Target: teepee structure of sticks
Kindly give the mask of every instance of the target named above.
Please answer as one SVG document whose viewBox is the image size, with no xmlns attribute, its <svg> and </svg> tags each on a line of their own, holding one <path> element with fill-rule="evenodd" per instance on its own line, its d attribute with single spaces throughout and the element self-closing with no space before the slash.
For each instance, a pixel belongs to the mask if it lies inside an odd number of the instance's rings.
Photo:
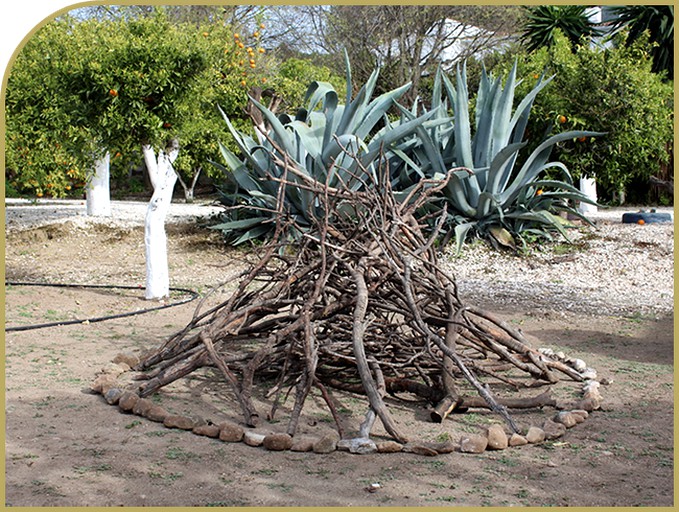
<svg viewBox="0 0 679 512">
<path fill-rule="evenodd" d="M 334 387 L 365 395 L 367 408 L 360 435 L 368 437 L 377 417 L 395 441 L 408 441 L 390 414 L 386 396 L 409 392 L 431 403 L 430 418 L 440 422 L 450 413 L 472 407 L 487 407 L 502 417 L 512 431 L 519 431 L 507 408 L 555 405 L 548 392 L 538 396 L 496 399 L 491 387 L 496 384 L 519 393 L 523 390 L 556 383 L 563 377 L 581 382 L 582 376 L 571 367 L 536 350 L 519 331 L 492 313 L 461 301 L 454 277 L 444 270 L 438 261 L 436 242 L 442 228 L 445 210 L 428 231 L 415 214 L 447 183 L 454 168 L 443 180 L 423 180 L 399 201 L 390 187 L 387 172 L 361 187 L 333 186 L 313 180 L 288 161 L 278 162 L 286 171 L 276 179 L 280 183 L 275 233 L 259 258 L 226 301 L 205 311 L 197 310 L 190 324 L 148 354 L 138 366 L 139 394 L 147 397 L 170 383 L 204 367 L 215 367 L 234 393 L 245 425 L 256 426 L 261 418 L 252 398 L 256 386 L 265 386 L 272 403 L 269 418 L 274 415 L 283 397 L 294 391 L 294 404 L 291 408 L 286 433 L 294 435 L 307 398 L 314 387 L 320 391 L 341 433 L 340 419 L 327 390 Z M 302 238 L 293 246 L 287 246 L 287 235 L 295 223 L 284 210 L 285 188 L 295 186 L 314 193 L 317 213 L 310 228 L 301 230 Z"/>
</svg>

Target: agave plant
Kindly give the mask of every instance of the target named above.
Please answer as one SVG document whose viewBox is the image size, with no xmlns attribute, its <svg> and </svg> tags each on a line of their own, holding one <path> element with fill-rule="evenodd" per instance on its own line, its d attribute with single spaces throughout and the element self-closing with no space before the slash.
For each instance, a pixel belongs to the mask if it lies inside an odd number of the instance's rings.
<svg viewBox="0 0 679 512">
<path fill-rule="evenodd" d="M 515 245 L 515 237 L 521 238 L 521 234 L 532 233 L 551 238 L 550 232 L 558 231 L 567 238 L 562 218 L 555 214 L 561 209 L 588 221 L 569 205 L 569 201 L 592 202 L 573 186 L 571 177 L 566 167 L 561 162 L 549 162 L 549 156 L 554 145 L 566 140 L 602 135 L 594 132 L 570 131 L 547 137 L 518 167 L 519 153 L 527 144 L 524 138 L 531 107 L 536 96 L 553 78 L 540 77 L 534 88 L 513 108 L 517 83 L 515 64 L 503 86 L 501 79 L 490 76 L 483 70 L 476 101 L 473 122 L 469 110 L 469 98 L 465 66 L 456 68 L 456 85 L 439 69 L 433 89 L 432 108 L 439 113 L 450 105 L 454 114 L 451 122 L 419 127 L 416 136 L 418 141 L 412 149 L 412 157 L 409 161 L 410 173 L 433 178 L 442 177 L 450 168 L 467 168 L 468 173 L 455 173 L 442 191 L 442 200 L 450 214 L 449 223 L 453 228 L 458 252 L 470 233 L 474 232 L 505 245 Z M 547 171 L 560 173 L 562 180 L 547 179 Z M 414 117 L 414 112 L 401 111 L 408 118 Z"/>
<path fill-rule="evenodd" d="M 312 217 L 319 216 L 314 195 L 303 183 L 313 180 L 333 186 L 342 182 L 354 191 L 377 179 L 377 169 L 387 161 L 397 159 L 402 152 L 399 145 L 438 112 L 433 111 L 396 123 L 389 123 L 385 114 L 409 88 L 409 83 L 372 99 L 372 95 L 377 81 L 379 70 L 375 70 L 353 99 L 351 93 L 351 69 L 347 58 L 347 87 L 345 104 L 340 104 L 337 93 L 329 83 L 315 82 L 310 84 L 305 99 L 307 106 L 298 110 L 294 118 L 286 114 L 277 117 L 263 105 L 253 100 L 253 104 L 260 110 L 271 128 L 264 141 L 260 143 L 250 136 L 237 131 L 225 114 L 224 119 L 240 150 L 243 161 L 222 144 L 220 149 L 226 165 L 212 162 L 224 171 L 229 180 L 231 189 L 222 195 L 222 202 L 230 207 L 227 221 L 213 227 L 231 235 L 234 245 L 265 236 L 273 230 L 277 198 L 283 176 L 288 184 L 285 189 L 285 211 L 300 229 L 310 226 Z"/>
</svg>

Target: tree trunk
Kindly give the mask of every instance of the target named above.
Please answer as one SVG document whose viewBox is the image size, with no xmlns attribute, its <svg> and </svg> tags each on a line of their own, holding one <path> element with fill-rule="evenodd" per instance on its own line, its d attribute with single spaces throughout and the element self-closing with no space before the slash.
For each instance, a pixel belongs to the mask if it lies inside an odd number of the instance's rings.
<svg viewBox="0 0 679 512">
<path fill-rule="evenodd" d="M 593 201 L 597 201 L 597 196 L 596 183 L 595 179 L 584 176 L 580 178 L 580 191 Z M 584 214 L 597 212 L 598 210 L 597 206 L 582 202 L 578 205 L 578 211 Z"/>
<path fill-rule="evenodd" d="M 94 216 L 111 216 L 110 187 L 110 153 L 107 151 L 104 156 L 95 161 L 94 166 L 94 173 L 87 184 L 86 191 L 86 207 L 87 215 Z"/>
<path fill-rule="evenodd" d="M 185 200 L 186 203 L 193 203 L 195 194 L 195 187 L 197 183 L 199 177 L 202 171 L 202 167 L 198 166 L 194 171 L 194 174 L 192 179 L 190 185 L 185 182 L 177 171 L 177 177 L 184 192 Z"/>
<path fill-rule="evenodd" d="M 177 176 L 172 165 L 178 155 L 179 149 L 176 139 L 165 150 L 161 150 L 157 158 L 153 149 L 147 145 L 142 145 L 142 151 L 153 189 L 153 194 L 148 206 L 145 221 L 146 277 L 146 299 L 159 299 L 169 296 L 169 276 L 167 252 L 167 239 L 165 229 L 165 221 L 171 202 L 173 190 L 177 180 Z"/>
</svg>

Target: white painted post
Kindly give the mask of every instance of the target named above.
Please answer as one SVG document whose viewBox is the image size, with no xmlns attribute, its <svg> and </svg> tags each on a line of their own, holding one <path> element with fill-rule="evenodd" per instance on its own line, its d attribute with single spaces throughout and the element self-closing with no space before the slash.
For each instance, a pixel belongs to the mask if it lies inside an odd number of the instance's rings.
<svg viewBox="0 0 679 512">
<path fill-rule="evenodd" d="M 597 197 L 596 182 L 594 178 L 590 178 L 583 175 L 580 179 L 580 191 L 586 196 L 593 201 L 597 201 Z M 587 203 L 581 202 L 578 206 L 578 211 L 583 214 L 591 213 L 595 213 L 598 211 L 598 207 L 594 205 Z"/>
<path fill-rule="evenodd" d="M 177 142 L 173 141 L 172 145 L 160 152 L 156 160 L 154 149 L 147 145 L 141 147 L 154 191 L 148 206 L 145 221 L 146 277 L 146 284 L 145 299 L 160 299 L 169 296 L 169 275 L 167 251 L 167 239 L 165 229 L 165 221 L 171 202 L 173 192 L 177 177 L 172 165 L 177 157 L 179 150 Z"/>
<path fill-rule="evenodd" d="M 94 173 L 90 178 L 86 187 L 86 207 L 87 215 L 92 216 L 111 216 L 110 185 L 110 153 L 107 151 L 104 156 L 95 161 L 94 166 Z"/>
</svg>

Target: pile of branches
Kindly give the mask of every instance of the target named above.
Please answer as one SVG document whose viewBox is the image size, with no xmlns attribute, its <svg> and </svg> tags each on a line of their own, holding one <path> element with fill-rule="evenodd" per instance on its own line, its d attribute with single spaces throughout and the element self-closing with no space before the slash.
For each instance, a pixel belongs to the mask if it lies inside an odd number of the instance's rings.
<svg viewBox="0 0 679 512">
<path fill-rule="evenodd" d="M 257 262 L 242 277 L 236 290 L 222 303 L 202 313 L 200 305 L 190 323 L 147 356 L 138 366 L 141 396 L 149 396 L 170 383 L 204 367 L 215 367 L 230 385 L 247 425 L 256 427 L 260 416 L 253 402 L 253 389 L 267 384 L 272 418 L 284 397 L 295 391 L 287 432 L 294 436 L 304 404 L 313 387 L 320 391 L 342 434 L 338 413 L 328 392 L 329 386 L 366 395 L 368 408 L 360 433 L 367 438 L 377 417 L 394 440 L 407 441 L 385 405 L 386 394 L 412 393 L 431 403 L 431 419 L 441 422 L 447 414 L 473 407 L 487 407 L 503 417 L 514 432 L 519 430 L 506 408 L 554 405 L 548 393 L 532 398 L 495 399 L 490 383 L 517 390 L 556 383 L 562 376 L 581 381 L 581 376 L 564 363 L 544 357 L 517 330 L 487 311 L 461 302 L 454 278 L 440 267 L 435 246 L 445 213 L 436 220 L 415 217 L 437 191 L 445 187 L 452 173 L 467 172 L 463 169 L 452 169 L 444 180 L 423 180 L 406 196 L 397 201 L 386 176 L 376 177 L 356 191 L 356 186 L 332 187 L 314 180 L 286 161 L 284 175 L 270 178 L 280 182 L 276 232 Z M 315 224 L 304 231 L 285 212 L 283 201 L 286 186 L 309 189 L 315 193 Z M 302 238 L 293 245 L 288 242 L 291 230 L 301 230 Z"/>
</svg>

